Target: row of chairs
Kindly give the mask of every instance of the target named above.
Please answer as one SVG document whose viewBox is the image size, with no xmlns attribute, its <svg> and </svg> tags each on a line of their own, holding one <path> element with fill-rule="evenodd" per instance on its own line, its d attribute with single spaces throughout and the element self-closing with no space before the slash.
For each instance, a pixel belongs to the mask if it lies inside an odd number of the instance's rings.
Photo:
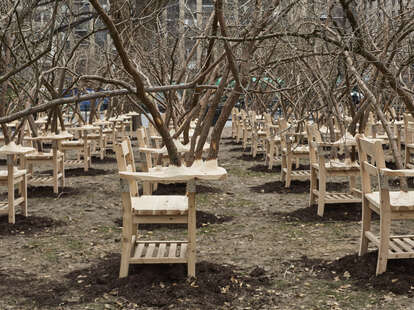
<svg viewBox="0 0 414 310">
<path fill-rule="evenodd" d="M 296 158 L 309 158 L 310 170 L 309 176 L 303 176 L 304 179 L 310 178 L 310 196 L 309 205 L 318 204 L 317 214 L 323 217 L 325 205 L 331 203 L 357 203 L 362 201 L 362 229 L 359 255 L 365 255 L 370 241 L 379 248 L 376 274 L 385 273 L 388 259 L 414 257 L 414 235 L 391 236 L 390 232 L 392 220 L 414 219 L 414 192 L 402 187 L 400 190 L 390 189 L 389 178 L 413 177 L 414 173 L 411 155 L 414 151 L 414 120 L 411 115 L 405 114 L 403 122 L 393 122 L 392 127 L 399 148 L 402 141 L 405 145 L 405 170 L 392 170 L 386 168 L 383 146 L 387 144 L 388 137 L 378 128 L 378 123 L 368 139 L 365 135 L 341 138 L 336 142 L 324 142 L 322 138 L 327 129 L 318 128 L 317 124 L 310 124 L 306 126 L 307 149 L 301 149 L 305 145 L 296 144 L 297 149 L 295 152 L 292 142 L 297 141 L 293 133 L 287 128 L 285 120 L 279 118 L 277 126 L 268 121 L 268 128 L 275 128 L 279 135 L 264 138 L 264 144 L 268 143 L 266 161 L 269 162 L 269 157 L 273 156 L 271 143 L 278 146 L 281 154 L 281 174 L 285 181 L 286 186 L 290 186 L 293 173 L 289 170 Z M 248 113 L 233 111 L 233 136 L 238 141 L 240 136 L 249 137 L 246 133 L 246 124 L 251 122 L 246 122 Z M 338 176 L 346 177 L 349 181 L 349 191 L 345 193 L 327 192 L 326 187 L 328 178 Z M 380 231 L 378 236 L 372 230 L 371 224 L 372 212 L 378 213 L 380 217 Z M 357 179 L 361 176 L 362 190 L 357 189 Z M 378 190 L 373 190 L 374 186 L 371 176 L 375 177 Z M 345 138 L 355 140 L 345 147 Z M 254 141 L 253 132 L 250 137 L 250 141 Z M 243 148 L 248 145 L 244 139 Z M 339 154 L 346 159 L 339 160 Z M 252 149 L 255 144 L 251 142 Z"/>
</svg>

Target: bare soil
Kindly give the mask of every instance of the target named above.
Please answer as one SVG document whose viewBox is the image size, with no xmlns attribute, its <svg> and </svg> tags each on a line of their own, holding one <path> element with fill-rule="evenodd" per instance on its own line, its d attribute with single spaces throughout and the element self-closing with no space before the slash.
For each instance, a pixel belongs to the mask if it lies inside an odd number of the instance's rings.
<svg viewBox="0 0 414 310">
<path fill-rule="evenodd" d="M 67 186 L 56 196 L 50 187 L 29 188 L 29 218 L 17 216 L 15 225 L 7 224 L 7 216 L 0 216 L 0 309 L 413 309 L 414 275 L 414 260 L 394 260 L 389 263 L 388 271 L 379 277 L 375 276 L 377 254 L 374 250 L 364 257 L 358 257 L 361 211 L 361 205 L 327 205 L 323 219 L 316 215 L 316 207 L 308 207 L 309 182 L 294 182 L 288 190 L 280 180 L 280 167 L 276 166 L 270 171 L 265 167 L 262 154 L 254 158 L 231 138 L 227 129 L 221 144 L 219 163 L 229 171 L 228 180 L 217 182 L 200 182 L 197 187 L 197 279 L 186 279 L 186 265 L 134 265 L 128 278 L 119 280 L 120 242 L 122 221 L 119 182 L 114 154 L 109 154 L 105 160 L 93 159 L 93 168 L 85 174 L 81 168 L 67 170 Z M 151 239 L 173 239 L 186 237 L 186 228 L 181 225 L 147 225 L 140 227 L 140 237 Z M 160 186 L 156 194 L 184 193 L 185 185 Z M 406 233 L 413 230 L 413 221 L 395 222 L 394 233 Z M 331 189 L 342 189 L 347 186 L 344 179 L 339 178 L 329 185 Z M 378 217 L 373 224 L 378 226 Z"/>
</svg>

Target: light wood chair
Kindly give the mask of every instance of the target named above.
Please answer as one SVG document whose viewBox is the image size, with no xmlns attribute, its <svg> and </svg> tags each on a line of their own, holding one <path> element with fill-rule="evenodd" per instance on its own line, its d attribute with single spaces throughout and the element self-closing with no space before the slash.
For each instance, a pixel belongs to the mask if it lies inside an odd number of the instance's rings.
<svg viewBox="0 0 414 310">
<path fill-rule="evenodd" d="M 42 185 L 53 185 L 53 192 L 57 194 L 59 191 L 59 186 L 64 187 L 65 185 L 64 154 L 58 150 L 57 141 L 53 141 L 52 144 L 53 146 L 51 152 L 36 152 L 25 155 L 24 160 L 24 166 L 27 167 L 28 173 L 28 184 L 35 186 Z M 39 175 L 34 172 L 34 166 L 46 166 L 52 166 L 53 175 Z"/>
<path fill-rule="evenodd" d="M 404 126 L 405 148 L 405 167 L 408 168 L 414 168 L 414 162 L 413 162 L 411 157 L 414 152 L 414 117 L 410 114 L 405 112 L 404 117 Z"/>
<path fill-rule="evenodd" d="M 265 153 L 265 141 L 267 134 L 264 127 L 265 123 L 265 119 L 258 119 L 258 118 L 257 114 L 253 111 L 250 115 L 251 133 L 251 153 L 253 158 L 255 158 L 256 157 L 258 152 Z"/>
<path fill-rule="evenodd" d="M 242 127 L 242 146 L 244 151 L 249 145 L 251 145 L 252 132 L 252 128 L 250 122 L 250 120 L 247 113 L 243 110 L 241 111 Z"/>
<path fill-rule="evenodd" d="M 64 163 L 65 167 L 70 168 L 74 168 L 83 167 L 85 172 L 88 171 L 91 166 L 91 146 L 90 142 L 81 138 L 77 140 L 63 141 L 59 143 L 59 150 L 64 153 Z M 75 159 L 71 159 L 68 153 L 75 150 L 77 158 Z"/>
<path fill-rule="evenodd" d="M 232 115 L 232 138 L 236 138 L 237 136 L 238 129 L 238 125 L 239 125 L 237 120 L 238 116 L 238 109 L 234 107 L 233 107 L 231 115 Z"/>
<path fill-rule="evenodd" d="M 386 168 L 385 163 L 384 154 L 381 141 L 368 139 L 358 134 L 357 139 L 359 158 L 361 166 L 362 190 L 363 197 L 362 208 L 362 229 L 359 255 L 363 255 L 367 253 L 368 249 L 368 243 L 372 242 L 379 248 L 376 273 L 378 275 L 386 271 L 388 259 L 414 258 L 414 235 L 408 235 L 390 236 L 392 220 L 397 220 L 414 219 L 414 191 L 408 191 L 403 188 L 399 191 L 394 190 L 390 190 L 389 181 L 390 178 L 406 177 L 414 177 L 414 170 L 409 169 L 393 170 Z M 371 229 L 371 223 L 372 211 L 380 215 L 380 231 L 378 237 Z M 371 176 L 374 176 L 378 181 L 378 191 L 372 191 Z"/>
<path fill-rule="evenodd" d="M 21 205 L 22 209 L 22 214 L 27 217 L 28 213 L 27 206 L 27 171 L 24 169 L 18 169 L 13 166 L 13 155 L 7 155 L 7 162 L 8 166 L 7 170 L 0 170 L 0 186 L 8 187 L 8 197 L 7 201 L 0 202 L 0 214 L 8 214 L 8 222 L 14 224 L 15 222 L 15 211 L 17 206 Z M 15 197 L 15 187 L 17 184 L 19 187 L 19 196 Z"/>
<path fill-rule="evenodd" d="M 287 123 L 285 119 L 279 118 L 276 125 L 274 125 L 269 117 L 267 117 L 266 128 L 267 136 L 265 140 L 265 144 L 266 156 L 265 164 L 268 165 L 268 169 L 271 170 L 274 164 L 279 164 L 282 162 L 281 151 L 281 132 L 284 132 L 287 128 Z"/>
<path fill-rule="evenodd" d="M 130 264 L 177 263 L 187 263 L 189 276 L 195 276 L 195 240 L 196 230 L 195 205 L 189 207 L 189 198 L 185 195 L 151 196 L 147 195 L 139 196 L 137 180 L 121 180 L 123 211 L 122 246 L 120 270 L 119 278 L 127 277 Z M 184 223 L 188 225 L 188 240 L 182 241 L 145 241 L 139 240 L 138 225 L 143 223 L 180 224 Z M 134 158 L 129 138 L 125 138 L 120 145 L 115 146 L 115 150 L 118 164 L 119 171 L 135 171 Z"/>
<path fill-rule="evenodd" d="M 310 170 L 299 170 L 298 168 L 300 159 L 309 159 L 309 147 L 301 143 L 303 138 L 299 135 L 296 135 L 288 133 L 281 135 L 282 155 L 281 176 L 281 180 L 285 182 L 285 187 L 289 188 L 292 180 L 298 180 L 305 181 L 310 179 Z M 296 163 L 296 170 L 293 169 L 293 163 Z"/>
<path fill-rule="evenodd" d="M 318 206 L 317 214 L 322 217 L 324 213 L 325 204 L 340 203 L 354 203 L 361 202 L 361 193 L 356 187 L 356 178 L 360 173 L 360 168 L 357 162 L 350 159 L 348 153 L 344 161 L 334 157 L 340 146 L 333 143 L 322 142 L 321 135 L 315 123 L 311 125 L 307 124 L 307 129 L 309 149 L 309 156 L 311 173 L 310 180 L 310 198 L 309 205 L 311 206 L 317 202 Z M 326 187 L 328 177 L 333 177 L 335 176 L 343 176 L 349 178 L 349 192 L 327 192 Z"/>
<path fill-rule="evenodd" d="M 241 111 L 237 111 L 235 121 L 237 130 L 236 133 L 236 143 L 240 143 L 241 139 L 242 141 L 243 131 L 243 124 L 242 113 Z"/>
</svg>

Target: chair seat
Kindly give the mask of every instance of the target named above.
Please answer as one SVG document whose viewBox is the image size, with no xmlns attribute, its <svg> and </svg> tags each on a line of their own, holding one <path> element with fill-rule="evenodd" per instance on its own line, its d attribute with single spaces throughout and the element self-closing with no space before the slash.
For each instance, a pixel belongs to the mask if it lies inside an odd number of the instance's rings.
<svg viewBox="0 0 414 310">
<path fill-rule="evenodd" d="M 292 149 L 292 153 L 295 154 L 308 154 L 309 152 L 309 147 L 307 146 L 293 146 Z M 286 148 L 285 148 L 281 151 L 286 152 Z"/>
<path fill-rule="evenodd" d="M 25 158 L 28 160 L 52 160 L 53 158 L 53 153 L 38 152 L 36 153 L 32 153 L 25 155 Z M 58 157 L 60 157 L 64 154 L 63 153 L 58 151 L 57 153 Z"/>
<path fill-rule="evenodd" d="M 332 160 L 332 161 L 325 162 L 325 169 L 328 170 L 348 170 L 346 171 L 353 170 L 360 171 L 360 167 L 358 163 L 357 162 L 351 163 L 344 163 L 346 162 Z M 319 169 L 319 164 L 315 163 L 311 166 L 317 169 Z"/>
<path fill-rule="evenodd" d="M 390 206 L 393 211 L 414 211 L 414 191 L 405 192 L 399 191 L 389 191 L 390 199 Z M 371 193 L 365 194 L 365 197 L 374 205 L 378 207 L 380 204 L 380 192 L 373 192 Z"/>
<path fill-rule="evenodd" d="M 84 141 L 80 140 L 73 140 L 71 141 L 65 141 L 60 144 L 65 147 L 67 146 L 68 147 L 79 147 L 84 146 Z"/>
<path fill-rule="evenodd" d="M 406 144 L 405 147 L 408 148 L 414 148 L 414 144 Z"/>
<path fill-rule="evenodd" d="M 103 133 L 113 133 L 113 129 L 103 129 Z"/>
<path fill-rule="evenodd" d="M 100 139 L 101 135 L 100 137 L 100 134 L 88 134 L 87 138 L 90 139 Z"/>
<path fill-rule="evenodd" d="M 188 197 L 182 195 L 156 196 L 148 195 L 144 195 L 139 197 L 132 197 L 131 200 L 133 211 L 135 214 L 146 215 L 185 215 L 188 211 Z"/>
<path fill-rule="evenodd" d="M 26 175 L 26 170 L 20 170 L 15 167 L 14 168 L 14 177 L 19 177 L 24 175 L 25 173 Z M 8 171 L 6 170 L 0 170 L 0 179 L 3 180 L 8 178 Z"/>
</svg>

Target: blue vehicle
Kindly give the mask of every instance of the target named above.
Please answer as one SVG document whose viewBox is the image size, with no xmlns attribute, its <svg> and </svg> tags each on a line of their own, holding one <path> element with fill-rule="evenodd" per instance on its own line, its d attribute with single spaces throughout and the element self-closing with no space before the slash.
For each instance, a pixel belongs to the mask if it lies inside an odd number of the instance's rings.
<svg viewBox="0 0 414 310">
<path fill-rule="evenodd" d="M 100 107 L 100 111 L 105 111 L 108 107 L 109 102 L 109 98 L 105 97 L 103 98 L 97 98 L 96 101 L 96 105 L 98 105 L 102 102 L 101 106 Z M 84 112 L 89 111 L 90 111 L 90 106 L 91 104 L 90 100 L 87 100 L 79 102 L 80 111 Z M 78 91 L 79 92 L 78 88 L 67 90 L 64 96 L 65 97 L 70 97 L 78 95 Z M 86 92 L 87 94 L 96 92 L 95 91 L 95 90 L 90 88 L 86 88 Z M 104 91 L 104 89 L 99 89 L 96 91 Z M 80 94 L 84 94 L 86 93 L 82 93 Z"/>
</svg>

